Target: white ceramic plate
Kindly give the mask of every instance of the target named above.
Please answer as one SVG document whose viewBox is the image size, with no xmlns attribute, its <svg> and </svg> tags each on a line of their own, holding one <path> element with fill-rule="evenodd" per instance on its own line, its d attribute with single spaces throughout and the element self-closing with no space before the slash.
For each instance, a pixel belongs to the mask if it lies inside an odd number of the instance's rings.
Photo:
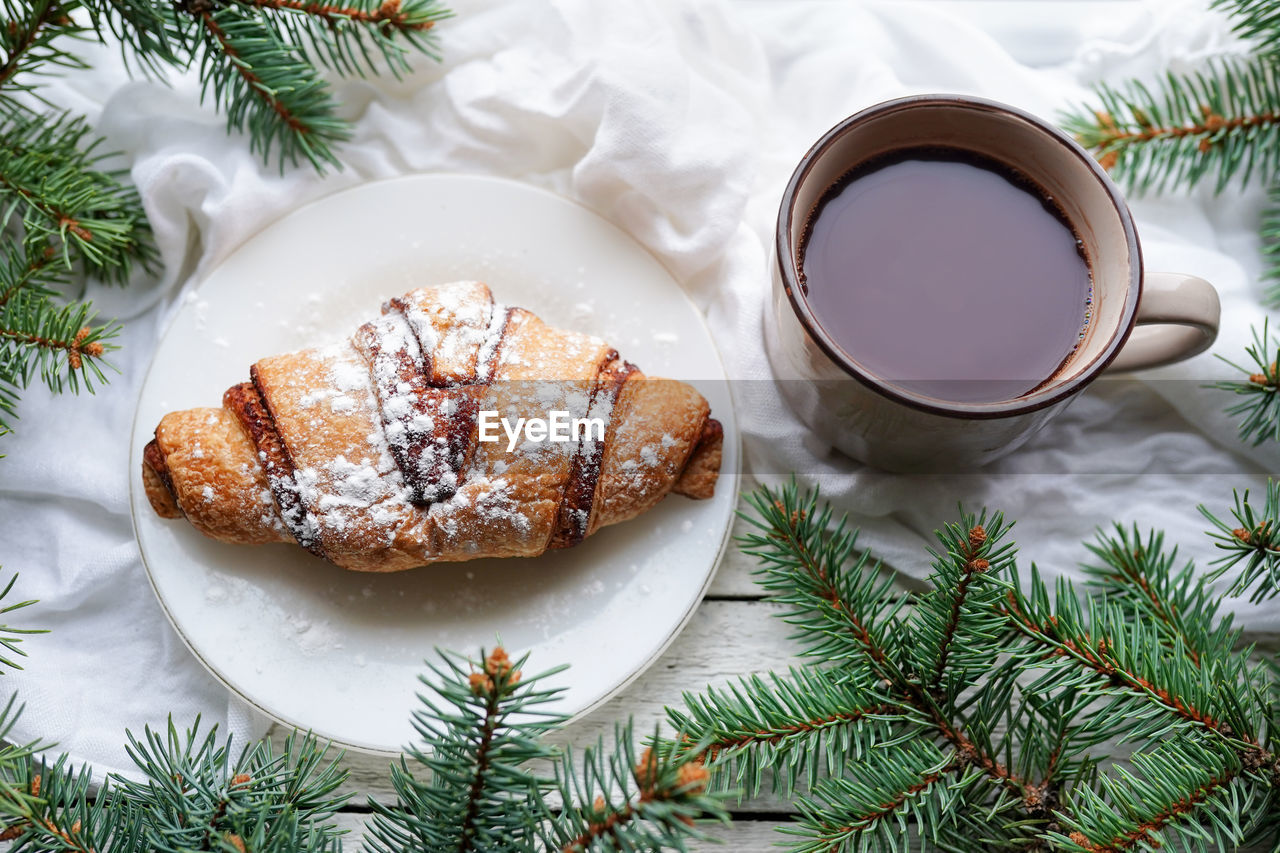
<svg viewBox="0 0 1280 853">
<path fill-rule="evenodd" d="M 633 239 L 594 213 L 559 196 L 519 183 L 474 176 L 424 175 L 367 184 L 298 209 L 249 240 L 205 279 L 178 310 L 156 353 L 142 390 L 132 438 L 132 510 L 142 557 L 159 600 L 180 635 L 206 667 L 240 696 L 273 718 L 357 749 L 394 753 L 414 739 L 409 721 L 424 664 L 438 646 L 472 655 L 500 639 L 512 653 L 532 651 L 531 669 L 571 664 L 554 682 L 567 688 L 558 710 L 579 716 L 611 696 L 650 665 L 686 623 L 706 590 L 725 544 L 736 496 L 739 441 L 723 368 L 700 314 L 668 272 Z M 141 452 L 161 416 L 171 410 L 218 403 L 225 388 L 247 378 L 249 365 L 260 357 L 338 340 L 375 315 L 384 299 L 412 288 L 459 279 L 484 279 L 501 302 L 528 308 L 552 324 L 601 335 L 647 373 L 690 380 L 707 397 L 726 434 L 722 477 L 713 500 L 699 502 L 673 495 L 636 520 L 602 530 L 575 548 L 530 559 L 483 560 L 382 575 L 345 572 L 291 545 L 231 546 L 206 539 L 183 521 L 166 521 L 154 515 L 140 486 Z"/>
</svg>

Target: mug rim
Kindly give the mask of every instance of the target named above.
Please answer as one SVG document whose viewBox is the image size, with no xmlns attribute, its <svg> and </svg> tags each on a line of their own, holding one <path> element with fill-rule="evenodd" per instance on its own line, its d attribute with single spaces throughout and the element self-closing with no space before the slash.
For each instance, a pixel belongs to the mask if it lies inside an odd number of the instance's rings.
<svg viewBox="0 0 1280 853">
<path fill-rule="evenodd" d="M 974 419 L 999 418 L 1024 414 L 1054 405 L 1075 395 L 1092 381 L 1116 358 L 1135 325 L 1143 277 L 1143 258 L 1132 215 L 1120 191 L 1097 161 L 1063 130 L 1034 115 L 1016 107 L 988 99 L 956 94 L 922 94 L 891 99 L 869 106 L 838 122 L 818 139 L 801 158 L 782 195 L 775 236 L 775 260 L 791 309 L 808 335 L 837 367 L 875 392 L 910 407 L 937 415 Z M 865 369 L 829 335 L 818 320 L 801 289 L 791 239 L 796 212 L 796 197 L 802 183 L 832 144 L 857 124 L 888 113 L 925 107 L 963 108 L 986 113 L 999 113 L 1030 126 L 1055 141 L 1086 165 L 1099 187 L 1105 193 L 1119 216 L 1130 258 L 1128 287 L 1122 315 L 1103 349 L 1069 380 L 1012 399 L 989 403 L 954 402 L 915 393 L 880 378 Z"/>
</svg>

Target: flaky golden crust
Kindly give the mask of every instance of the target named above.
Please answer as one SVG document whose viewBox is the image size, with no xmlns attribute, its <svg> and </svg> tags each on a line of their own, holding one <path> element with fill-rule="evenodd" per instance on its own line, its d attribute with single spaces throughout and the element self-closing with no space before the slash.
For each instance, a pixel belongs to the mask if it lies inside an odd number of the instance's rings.
<svg viewBox="0 0 1280 853">
<path fill-rule="evenodd" d="M 199 408 L 167 414 L 155 431 L 155 444 L 164 457 L 172 490 L 169 496 L 194 527 L 212 538 L 246 544 L 291 541 L 280 523 L 262 467 L 258 463 L 253 446 L 245 436 L 234 416 L 225 409 Z"/>
<path fill-rule="evenodd" d="M 647 378 L 600 339 L 548 327 L 529 311 L 496 305 L 484 284 L 465 282 L 411 292 L 386 304 L 381 316 L 341 344 L 261 359 L 251 369 L 251 381 L 229 389 L 222 409 L 196 409 L 165 415 L 144 455 L 144 486 L 154 509 L 165 518 L 184 514 L 199 531 L 222 541 L 245 544 L 293 541 L 347 569 L 391 572 L 433 562 L 504 556 L 535 556 L 550 548 L 570 547 L 598 528 L 640 515 L 672 490 L 698 499 L 712 496 L 718 473 L 723 433 L 702 396 L 685 383 Z M 507 435 L 481 442 L 477 412 L 498 412 L 498 418 L 545 417 L 553 409 L 605 423 L 603 441 L 590 433 L 569 442 L 523 440 L 510 448 Z"/>
<path fill-rule="evenodd" d="M 718 421 L 708 418 L 703 427 L 702 433 L 672 491 L 695 499 L 708 499 L 713 496 L 721 465 L 724 438 L 722 425 Z"/>
</svg>

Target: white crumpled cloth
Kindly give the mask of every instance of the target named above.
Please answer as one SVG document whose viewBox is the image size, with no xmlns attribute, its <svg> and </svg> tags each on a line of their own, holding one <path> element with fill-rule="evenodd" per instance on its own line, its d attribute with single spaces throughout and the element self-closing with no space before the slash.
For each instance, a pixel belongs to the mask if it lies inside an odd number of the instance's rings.
<svg viewBox="0 0 1280 853">
<path fill-rule="evenodd" d="M 27 704 L 17 737 L 50 739 L 103 771 L 129 769 L 122 733 L 173 717 L 185 726 L 200 712 L 244 738 L 265 728 L 200 667 L 165 621 L 143 574 L 128 509 L 130 430 L 137 392 L 159 333 L 185 290 L 257 230 L 309 199 L 372 179 L 429 171 L 482 172 L 526 180 L 578 199 L 629 231 L 665 263 L 703 308 L 734 380 L 738 397 L 748 468 L 765 479 L 795 471 L 853 514 L 868 543 L 909 576 L 928 572 L 922 549 L 932 529 L 964 505 L 1000 507 L 1016 517 L 1024 558 L 1050 573 L 1073 574 L 1094 527 L 1116 519 L 1159 527 L 1201 564 L 1214 556 L 1195 504 L 1226 510 L 1234 487 L 1260 488 L 1280 460 L 1275 446 L 1258 452 L 1242 446 L 1219 411 L 1223 398 L 1196 383 L 1230 373 L 1208 356 L 1134 381 L 1101 382 L 1014 456 L 977 475 L 949 478 L 899 477 L 868 470 L 816 444 L 776 398 L 762 346 L 762 314 L 768 282 L 767 243 L 782 186 L 807 145 L 838 119 L 879 100 L 913 92 L 952 91 L 999 99 L 1048 117 L 1087 96 L 1087 83 L 1181 65 L 1232 45 L 1224 22 L 1195 3 L 885 3 L 536 0 L 458 0 L 458 17 L 440 25 L 444 64 L 420 59 L 415 75 L 338 83 L 344 111 L 355 121 L 355 139 L 340 152 L 347 168 L 324 179 L 305 166 L 280 172 L 250 154 L 246 139 L 224 135 L 222 118 L 199 106 L 196 80 L 129 81 L 113 48 L 94 49 L 94 70 L 51 82 L 44 91 L 58 104 L 87 113 L 124 157 L 141 192 L 165 262 L 163 275 L 120 290 L 90 287 L 101 313 L 125 322 L 118 374 L 95 398 L 52 399 L 36 388 L 25 394 L 18 433 L 0 448 L 0 565 L 22 574 L 16 593 L 42 602 L 13 621 L 54 629 L 30 640 L 29 670 L 3 679 Z M 1225 311 L 1218 352 L 1241 357 L 1250 324 L 1261 320 L 1256 193 L 1195 194 L 1134 202 L 1150 268 L 1198 273 L 1219 286 Z M 1280 629 L 1277 607 L 1239 607 L 1239 620 L 1252 629 Z"/>
</svg>

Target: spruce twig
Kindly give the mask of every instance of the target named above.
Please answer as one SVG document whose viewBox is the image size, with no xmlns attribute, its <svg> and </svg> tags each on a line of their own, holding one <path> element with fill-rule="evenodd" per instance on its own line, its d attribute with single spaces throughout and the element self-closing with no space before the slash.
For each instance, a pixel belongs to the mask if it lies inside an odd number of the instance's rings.
<svg viewBox="0 0 1280 853">
<path fill-rule="evenodd" d="M 2 0 L 0 7 L 0 49 L 4 58 L 0 63 L 0 98 L 7 112 L 21 108 L 13 98 L 14 92 L 36 93 L 36 85 L 26 79 L 49 73 L 48 67 L 71 69 L 88 67 L 84 61 L 54 44 L 64 36 L 78 36 L 83 32 L 69 15 L 80 5 L 76 0 L 26 0 Z"/>
<path fill-rule="evenodd" d="M 1229 572 L 1237 573 L 1228 594 L 1239 595 L 1249 591 L 1255 603 L 1280 595 L 1280 481 L 1269 480 L 1262 505 L 1258 507 L 1249 501 L 1249 490 L 1235 493 L 1235 504 L 1231 511 L 1232 522 L 1224 521 L 1201 504 L 1199 510 L 1215 528 L 1210 534 L 1224 554 L 1215 564 L 1216 568 L 1211 578 L 1220 577 Z"/>
<path fill-rule="evenodd" d="M 48 633 L 43 629 L 19 628 L 7 624 L 0 624 L 0 647 L 5 650 L 0 655 L 0 666 L 18 670 L 23 668 L 13 657 L 26 657 L 27 653 L 21 644 L 26 635 Z M 0 617 L 25 609 L 36 602 L 33 600 L 24 600 L 13 603 L 4 604 L 0 609 Z M 0 591 L 0 604 L 9 597 L 18 579 L 16 572 Z M 0 720 L 8 719 L 4 716 L 0 715 Z M 4 734 L 0 731 L 0 741 Z"/>
<path fill-rule="evenodd" d="M 349 797 L 336 792 L 347 778 L 338 763 L 341 757 L 311 736 L 292 733 L 279 752 L 267 741 L 258 741 L 235 753 L 230 740 L 219 739 L 216 727 L 202 733 L 199 719 L 187 732 L 179 732 L 171 719 L 165 733 L 147 729 L 140 738 L 129 735 L 129 754 L 147 781 L 115 780 L 117 825 L 136 832 L 144 849 L 173 853 L 185 850 L 202 849 L 271 851 L 281 853 L 303 850 L 339 851 L 341 833 L 331 819 Z"/>
<path fill-rule="evenodd" d="M 822 775 L 838 774 L 848 758 L 861 758 L 863 746 L 889 739 L 889 722 L 912 723 L 922 728 L 927 722 L 906 705 L 896 704 L 871 681 L 818 668 L 792 668 L 787 675 L 752 676 L 739 680 L 723 690 L 709 689 L 702 695 L 684 693 L 685 709 L 668 708 L 669 721 L 676 730 L 700 734 L 709 766 L 717 771 L 719 788 L 743 787 L 752 797 L 760 792 L 768 772 L 772 788 L 790 797 L 798 780 L 813 789 Z M 790 767 L 786 774 L 769 773 L 771 767 Z M 680 746 L 692 750 L 692 742 Z"/>
<path fill-rule="evenodd" d="M 874 676 L 889 685 L 889 702 L 904 704 L 923 716 L 937 733 L 1003 784 L 1021 794 L 1022 782 L 947 712 L 929 686 L 937 671 L 922 675 L 914 651 L 928 645 L 904 642 L 915 637 L 899 615 L 906 600 L 891 594 L 892 578 L 883 574 L 867 552 L 856 551 L 857 532 L 848 530 L 844 520 L 833 521 L 830 506 L 820 505 L 816 491 L 802 497 L 793 484 L 777 493 L 764 489 L 746 498 L 757 516 L 743 516 L 761 531 L 741 537 L 744 552 L 760 557 L 764 564 L 757 574 L 762 587 L 775 593 L 772 600 L 794 607 L 788 621 L 795 625 L 806 654 L 837 662 L 865 660 Z M 934 569 L 980 579 L 981 586 L 1012 565 L 1012 550 L 1000 544 L 1007 530 L 999 516 L 990 519 L 968 515 L 960 525 L 950 525 L 938 535 L 946 556 L 939 557 Z M 942 637 L 960 630 L 959 617 L 964 610 L 963 589 L 956 600 L 930 599 L 913 621 L 920 632 Z M 946 641 L 937 647 L 938 663 L 946 667 Z M 985 631 L 991 626 L 966 626 L 966 630 Z"/>
<path fill-rule="evenodd" d="M 441 654 L 441 663 L 430 667 L 435 678 L 429 683 L 439 700 L 422 697 L 422 706 L 414 713 L 414 727 L 423 743 L 411 747 L 406 754 L 426 774 L 420 779 L 405 761 L 392 768 L 392 782 L 400 802 L 394 807 L 370 800 L 373 816 L 368 850 L 388 853 L 408 849 L 452 850 L 529 849 L 534 841 L 538 799 L 552 784 L 551 778 L 532 774 L 524 768 L 531 762 L 553 760 L 557 755 L 540 740 L 544 734 L 562 724 L 565 719 L 547 709 L 562 691 L 543 687 L 542 682 L 563 668 L 526 676 L 527 656 L 511 662 L 502 648 L 482 653 L 478 666 L 452 655 Z"/>
<path fill-rule="evenodd" d="M 1269 0 L 1213 0 L 1212 6 L 1228 13 L 1232 17 L 1233 30 L 1242 37 L 1253 41 L 1258 55 L 1276 58 L 1280 56 L 1280 8 Z"/>
<path fill-rule="evenodd" d="M 1083 787 L 1073 803 L 1075 814 L 1064 819 L 1064 831 L 1050 832 L 1047 837 L 1058 844 L 1058 849 L 1083 853 L 1123 853 L 1140 850 L 1193 849 L 1210 844 L 1217 850 L 1236 850 L 1248 835 L 1248 822 L 1240 819 L 1263 809 L 1267 784 L 1258 774 L 1248 773 L 1234 753 L 1211 743 L 1170 742 L 1149 753 L 1133 756 L 1134 773 L 1102 777 L 1098 790 Z"/>
<path fill-rule="evenodd" d="M 1081 107 L 1063 116 L 1064 127 L 1084 146 L 1092 150 L 1111 175 L 1134 191 L 1161 191 L 1177 186 L 1191 187 L 1210 177 L 1219 191 L 1237 177 L 1244 183 L 1255 175 L 1269 181 L 1280 165 L 1280 71 L 1268 60 L 1229 57 L 1211 61 L 1206 70 L 1166 75 L 1154 89 L 1136 80 L 1119 86 L 1103 83 L 1095 89 L 1100 104 L 1095 108 Z"/>
<path fill-rule="evenodd" d="M 104 357 L 119 329 L 118 325 L 95 326 L 92 305 L 81 300 L 63 304 L 59 295 L 72 286 L 80 271 L 110 282 L 123 283 L 136 263 L 149 267 L 156 256 L 135 189 L 121 183 L 119 174 L 99 167 L 105 156 L 95 151 L 84 120 L 67 116 L 16 111 L 0 119 L 0 224 L 19 231 L 22 239 L 10 243 L 0 254 L 0 435 L 11 428 L 19 393 L 37 373 L 52 392 L 89 390 L 106 381 Z"/>
<path fill-rule="evenodd" d="M 598 744 L 585 750 L 582 766 L 545 742 L 544 736 L 566 722 L 551 706 L 563 690 L 542 684 L 563 667 L 526 677 L 527 656 L 513 662 L 500 646 L 473 662 L 444 652 L 428 683 L 436 699 L 424 696 L 412 722 L 422 741 L 391 772 L 399 800 L 394 806 L 370 799 L 371 817 L 366 846 L 370 851 L 574 851 L 685 850 L 690 840 L 708 838 L 700 823 L 727 821 L 722 794 L 708 794 L 702 747 L 687 750 L 647 749 L 637 758 L 630 722 L 618 727 L 613 750 Z M 199 719 L 183 733 L 170 718 L 165 731 L 145 730 L 140 738 L 129 733 L 127 750 L 143 779 L 130 781 L 112 775 L 94 792 L 89 767 L 75 767 L 65 754 L 48 763 L 37 756 L 52 749 L 44 743 L 17 744 L 11 736 L 21 710 L 14 696 L 0 710 L 0 842 L 12 842 L 12 850 L 45 853 L 192 853 L 342 853 L 342 833 L 332 819 L 350 796 L 337 793 L 347 778 L 328 745 L 295 731 L 277 751 L 269 740 L 252 743 L 238 752 L 212 728 L 203 731 Z M 21 655 L 15 635 L 35 632 L 0 625 L 0 645 Z M 0 616 L 29 606 L 26 600 L 0 609 Z M 410 769 L 410 760 L 426 774 L 418 779 Z M 13 579 L 0 593 L 1 601 L 13 590 Z M 17 667 L 1 656 L 0 664 Z"/>
<path fill-rule="evenodd" d="M 513 662 L 499 646 L 472 663 L 444 652 L 428 683 L 439 701 L 425 697 L 413 720 L 422 744 L 411 747 L 407 754 L 421 774 L 416 776 L 407 761 L 392 768 L 392 781 L 399 799 L 394 807 L 370 800 L 373 816 L 367 848 L 375 853 L 409 850 L 502 851 L 683 850 L 687 841 L 705 837 L 697 820 L 724 820 L 723 795 L 706 794 L 707 773 L 702 767 L 700 751 L 647 750 L 637 759 L 630 723 L 617 729 L 612 751 L 600 743 L 584 750 L 580 769 L 571 751 L 561 753 L 544 742 L 544 735 L 564 724 L 565 718 L 550 709 L 562 690 L 543 686 L 545 681 L 564 667 L 533 675 L 526 674 L 528 655 Z M 539 771 L 549 763 L 555 772 Z"/>
<path fill-rule="evenodd" d="M 201 75 L 204 82 L 203 96 L 211 97 L 227 115 L 228 130 L 250 131 L 251 148 L 266 157 L 278 148 L 280 165 L 305 158 L 318 170 L 340 165 L 331 146 L 350 137 L 349 125 L 336 117 L 336 106 L 329 89 L 316 70 L 280 39 L 258 16 L 247 14 L 238 6 L 192 10 L 202 30 Z"/>
<path fill-rule="evenodd" d="M 1273 282 L 1266 296 L 1271 303 L 1280 300 L 1280 259 L 1276 247 L 1277 221 L 1277 181 L 1280 159 L 1280 14 L 1271 0 L 1214 0 L 1213 6 L 1229 14 L 1234 30 L 1252 43 L 1250 56 L 1226 55 L 1206 63 L 1202 68 L 1181 74 L 1170 73 L 1151 83 L 1135 80 L 1117 85 L 1105 82 L 1095 86 L 1096 103 L 1075 108 L 1062 116 L 1063 125 L 1122 183 L 1136 191 L 1190 187 L 1210 178 L 1219 192 L 1237 178 L 1242 185 L 1254 178 L 1268 188 L 1270 197 L 1261 225 L 1267 269 L 1263 276 Z"/>
<path fill-rule="evenodd" d="M 1085 570 L 1090 576 L 1090 588 L 1121 604 L 1125 618 L 1140 619 L 1160 633 L 1164 648 L 1183 652 L 1195 666 L 1203 669 L 1215 660 L 1232 654 L 1238 639 L 1230 614 L 1220 616 L 1217 598 L 1212 595 L 1206 578 L 1197 575 L 1194 563 L 1189 560 L 1177 569 L 1177 549 L 1165 550 L 1163 533 L 1151 530 L 1144 539 L 1136 526 L 1129 528 L 1116 523 L 1110 533 L 1099 531 L 1096 543 L 1085 545 L 1101 565 L 1085 565 Z"/>
<path fill-rule="evenodd" d="M 21 224 L 24 244 L 37 256 L 50 246 L 60 255 L 63 267 L 70 270 L 82 263 L 90 274 L 112 283 L 126 282 L 135 262 L 149 268 L 157 257 L 136 189 L 121 183 L 122 173 L 101 168 L 105 159 L 84 120 L 64 114 L 35 114 L 16 112 L 0 121 L 0 223 Z"/>
<path fill-rule="evenodd" d="M 557 767 L 556 788 L 565 808 L 550 819 L 543 835 L 544 850 L 565 853 L 585 853 L 591 851 L 686 850 L 688 841 L 709 839 L 699 822 L 728 823 L 728 817 L 723 805 L 724 795 L 706 793 L 710 775 L 703 765 L 701 749 L 682 751 L 663 746 L 644 749 L 637 758 L 631 722 L 615 728 L 615 746 L 611 752 L 601 742 L 584 750 L 580 769 L 570 749 Z"/>
<path fill-rule="evenodd" d="M 410 70 L 409 58 L 411 50 L 439 59 L 435 25 L 453 14 L 435 0 L 348 0 L 336 3 L 323 0 L 238 0 L 240 5 L 261 10 L 276 10 L 284 13 L 276 19 L 286 40 L 296 45 L 312 45 L 309 55 L 326 65 L 345 74 L 377 73 L 380 62 L 398 77 Z"/>
<path fill-rule="evenodd" d="M 1242 366 L 1219 355 L 1221 360 L 1248 377 L 1242 380 L 1224 380 L 1213 383 L 1210 387 L 1230 392 L 1243 399 L 1226 409 L 1227 415 L 1242 418 L 1238 429 L 1241 441 L 1249 441 L 1256 446 L 1266 441 L 1280 441 L 1280 375 L 1277 371 L 1277 362 L 1280 358 L 1280 338 L 1270 334 L 1269 319 L 1264 319 L 1261 330 L 1252 329 L 1253 343 L 1245 350 L 1252 364 Z"/>
</svg>

